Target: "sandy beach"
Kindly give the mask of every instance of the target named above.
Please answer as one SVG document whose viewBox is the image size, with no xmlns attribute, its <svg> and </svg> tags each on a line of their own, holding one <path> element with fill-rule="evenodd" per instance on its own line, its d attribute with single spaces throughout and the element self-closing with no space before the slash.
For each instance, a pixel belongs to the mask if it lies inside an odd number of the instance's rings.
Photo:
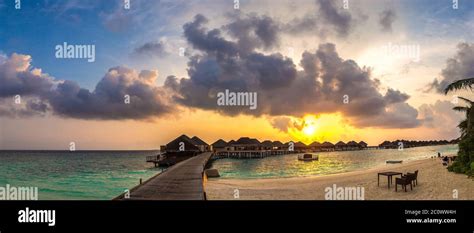
<svg viewBox="0 0 474 233">
<path fill-rule="evenodd" d="M 366 170 L 330 175 L 315 177 L 305 177 L 270 179 L 230 179 L 214 178 L 208 179 L 205 189 L 209 200 L 325 200 L 325 188 L 329 187 L 333 187 L 334 183 L 337 187 L 364 187 L 365 193 L 365 200 L 453 200 L 457 189 L 458 200 L 474 200 L 474 180 L 469 178 L 465 175 L 448 172 L 441 162 L 438 158 L 406 162 L 402 164 L 390 164 Z M 408 191 L 404 192 L 400 185 L 397 193 L 393 184 L 389 190 L 387 187 L 387 177 L 380 176 L 380 186 L 377 185 L 377 173 L 387 171 L 404 172 L 413 172 L 419 169 L 418 180 L 418 185 L 411 190 L 408 186 Z M 238 188 L 238 198 L 233 197 Z"/>
</svg>

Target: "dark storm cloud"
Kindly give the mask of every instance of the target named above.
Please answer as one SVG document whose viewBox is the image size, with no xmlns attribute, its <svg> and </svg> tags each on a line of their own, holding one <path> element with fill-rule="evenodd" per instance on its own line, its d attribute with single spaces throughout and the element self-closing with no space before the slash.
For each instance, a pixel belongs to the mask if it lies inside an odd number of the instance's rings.
<svg viewBox="0 0 474 233">
<path fill-rule="evenodd" d="M 391 10 L 385 10 L 379 14 L 379 23 L 383 31 L 390 32 L 392 31 L 392 25 L 396 18 L 396 14 L 395 11 Z"/>
<path fill-rule="evenodd" d="M 149 58 L 150 57 L 164 57 L 168 55 L 169 54 L 163 41 L 154 41 L 152 42 L 148 42 L 134 49 L 132 56 L 145 57 Z"/>
<path fill-rule="evenodd" d="M 48 111 L 66 117 L 85 119 L 144 119 L 165 114 L 175 110 L 168 101 L 167 92 L 154 84 L 158 75 L 157 71 L 149 71 L 145 70 L 140 72 L 124 67 L 115 67 L 110 69 L 97 85 L 93 92 L 80 87 L 77 83 L 68 80 L 60 81 L 47 76 L 37 69 L 31 69 L 30 64 L 31 60 L 30 56 L 14 54 L 10 57 L 0 59 L 0 82 L 5 85 L 0 85 L 0 98 L 12 100 L 0 108 L 0 115 L 15 116 L 45 115 Z M 19 95 L 26 100 L 26 104 L 18 105 L 12 104 L 15 95 Z M 130 97 L 129 104 L 125 101 Z"/>
<path fill-rule="evenodd" d="M 459 43 L 457 46 L 457 52 L 454 57 L 450 58 L 446 61 L 446 66 L 441 72 L 441 80 L 435 80 L 428 86 L 428 90 L 434 90 L 440 93 L 444 93 L 444 89 L 450 84 L 455 81 L 474 77 L 474 44 L 468 43 Z"/>
<path fill-rule="evenodd" d="M 304 52 L 300 64 L 304 70 L 298 71 L 292 60 L 278 53 L 270 54 L 263 54 L 255 51 L 266 47 L 264 43 L 253 44 L 256 48 L 250 51 L 246 45 L 244 49 L 239 47 L 238 35 L 231 33 L 231 37 L 238 40 L 229 40 L 224 38 L 224 32 L 219 29 L 207 29 L 205 25 L 208 19 L 198 14 L 193 21 L 184 26 L 185 36 L 188 42 L 201 53 L 190 58 L 188 65 L 188 71 L 189 79 L 179 79 L 175 77 L 168 77 L 165 83 L 165 87 L 176 92 L 174 100 L 185 106 L 216 111 L 226 115 L 246 114 L 258 116 L 263 115 L 279 116 L 284 115 L 302 116 L 307 113 L 325 113 L 342 112 L 360 126 L 374 126 L 390 128 L 397 127 L 414 127 L 420 124 L 417 118 L 417 110 L 404 102 L 410 97 L 399 91 L 389 89 L 385 95 L 381 94 L 378 89 L 379 82 L 370 79 L 370 70 L 360 67 L 352 60 L 344 60 L 338 54 L 334 44 L 321 44 L 315 52 L 308 51 Z M 258 92 L 258 107 L 255 111 L 244 107 L 225 107 L 216 105 L 216 94 L 227 89 L 236 92 Z M 348 104 L 343 103 L 345 95 L 350 99 Z M 247 25 L 242 28 L 254 28 Z M 233 27 L 223 27 L 224 30 Z M 248 31 L 238 27 L 242 31 Z"/>
</svg>

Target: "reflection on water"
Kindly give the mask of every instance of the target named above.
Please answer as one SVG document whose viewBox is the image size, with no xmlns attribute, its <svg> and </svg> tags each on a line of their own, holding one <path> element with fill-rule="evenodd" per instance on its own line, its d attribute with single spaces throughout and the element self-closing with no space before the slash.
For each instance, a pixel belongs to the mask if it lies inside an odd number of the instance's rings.
<svg viewBox="0 0 474 233">
<path fill-rule="evenodd" d="M 299 161 L 296 154 L 284 155 L 259 159 L 221 159 L 213 162 L 212 167 L 218 169 L 223 178 L 238 178 L 242 179 L 251 178 L 297 177 L 298 176 L 308 176 L 332 174 L 366 169 L 380 165 L 384 165 L 386 160 L 405 160 L 403 161 L 416 160 L 437 156 L 437 152 L 441 152 L 444 155 L 455 155 L 457 152 L 457 145 L 444 145 L 440 146 L 435 146 L 411 148 L 407 148 L 402 151 L 395 149 L 372 150 L 350 151 L 322 152 L 318 152 L 319 156 L 319 161 L 313 161 L 309 162 Z"/>
</svg>

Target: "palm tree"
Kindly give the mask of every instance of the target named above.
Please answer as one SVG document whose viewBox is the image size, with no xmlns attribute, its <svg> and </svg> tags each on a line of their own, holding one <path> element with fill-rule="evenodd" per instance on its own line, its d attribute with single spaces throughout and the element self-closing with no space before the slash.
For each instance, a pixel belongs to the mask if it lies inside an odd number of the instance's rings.
<svg viewBox="0 0 474 233">
<path fill-rule="evenodd" d="M 473 136 L 474 134 L 474 108 L 472 108 L 474 102 L 470 100 L 462 97 L 457 97 L 469 103 L 471 107 L 458 107 L 460 108 L 455 107 L 454 110 L 459 111 L 465 111 L 466 113 L 466 117 L 467 123 L 465 123 L 466 125 L 466 133 L 472 133 Z M 458 80 L 448 85 L 445 89 L 445 94 L 450 93 L 448 92 L 464 89 L 468 89 L 472 90 L 474 85 L 474 78 L 470 78 L 466 79 Z"/>
<path fill-rule="evenodd" d="M 466 118 L 464 121 L 460 122 L 458 126 L 461 130 L 461 139 L 458 145 L 459 147 L 458 156 L 452 165 L 447 169 L 458 173 L 465 173 L 471 176 L 474 176 L 474 106 L 474 102 L 470 100 L 463 97 L 457 97 L 460 99 L 468 103 L 470 106 L 458 106 L 453 108 L 454 110 L 464 112 L 466 113 Z M 474 78 L 465 79 L 456 81 L 452 83 L 445 88 L 445 95 L 449 92 L 464 89 L 468 89 L 473 90 L 474 82 Z"/>
<path fill-rule="evenodd" d="M 461 112 L 465 112 L 466 116 L 466 119 L 462 121 L 458 124 L 458 128 L 460 128 L 461 132 L 461 137 L 464 137 L 468 132 L 468 119 L 470 118 L 470 114 L 471 109 L 474 105 L 474 101 L 472 101 L 463 97 L 457 97 L 460 99 L 468 103 L 470 105 L 468 106 L 459 106 L 453 107 L 453 110 Z"/>
</svg>

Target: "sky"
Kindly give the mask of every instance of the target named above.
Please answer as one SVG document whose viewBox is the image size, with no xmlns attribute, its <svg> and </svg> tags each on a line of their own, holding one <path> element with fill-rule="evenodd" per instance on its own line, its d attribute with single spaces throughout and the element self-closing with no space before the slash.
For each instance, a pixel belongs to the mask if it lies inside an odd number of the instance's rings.
<svg viewBox="0 0 474 233">
<path fill-rule="evenodd" d="M 197 135 L 210 144 L 220 138 L 227 140 L 248 136 L 262 140 L 299 141 L 366 141 L 370 145 L 377 145 L 386 140 L 450 140 L 459 137 L 458 123 L 466 116 L 451 109 L 455 106 L 466 104 L 456 96 L 474 98 L 470 90 L 444 94 L 443 89 L 453 81 L 474 76 L 474 2 L 465 0 L 455 2 L 448 0 L 242 0 L 238 1 L 200 0 L 147 1 L 141 0 L 110 0 L 28 1 L 0 0 L 0 149 L 68 149 L 72 141 L 78 149 L 113 149 L 118 150 L 155 149 L 182 134 Z M 227 90 L 231 93 L 256 94 L 256 106 L 219 104 L 218 99 Z M 75 48 L 89 48 L 90 58 L 81 57 Z M 60 55 L 64 44 L 72 46 L 69 58 Z"/>
</svg>

